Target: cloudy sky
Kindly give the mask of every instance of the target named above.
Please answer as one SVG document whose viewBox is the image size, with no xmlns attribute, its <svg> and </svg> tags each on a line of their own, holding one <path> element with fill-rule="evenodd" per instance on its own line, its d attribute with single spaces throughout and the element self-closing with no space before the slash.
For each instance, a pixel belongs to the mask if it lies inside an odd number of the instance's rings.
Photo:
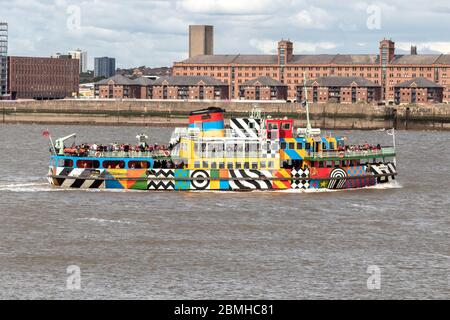
<svg viewBox="0 0 450 320">
<path fill-rule="evenodd" d="M 90 69 L 93 65 L 93 56 L 116 56 L 118 67 L 147 66 L 168 66 L 187 57 L 188 47 L 188 24 L 211 24 L 215 26 L 215 53 L 273 53 L 276 49 L 276 42 L 283 37 L 294 40 L 294 53 L 377 53 L 378 41 L 385 37 L 396 40 L 398 51 L 409 50 L 410 44 L 417 44 L 421 53 L 432 53 L 437 52 L 450 53 L 450 0 L 335 1 L 281 0 L 49 0 L 0 0 L 0 21 L 9 22 L 9 55 L 44 56 L 79 48 L 88 51 Z"/>
</svg>

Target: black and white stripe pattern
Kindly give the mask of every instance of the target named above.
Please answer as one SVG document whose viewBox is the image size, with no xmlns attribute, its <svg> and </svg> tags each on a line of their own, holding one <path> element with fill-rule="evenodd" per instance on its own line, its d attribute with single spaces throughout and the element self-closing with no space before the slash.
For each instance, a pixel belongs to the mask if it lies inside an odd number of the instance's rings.
<svg viewBox="0 0 450 320">
<path fill-rule="evenodd" d="M 254 138 L 258 138 L 258 133 L 261 129 L 261 119 L 241 118 L 230 119 L 230 126 L 232 130 L 233 128 L 235 135 L 242 138 L 249 137 Z"/>
<path fill-rule="evenodd" d="M 328 186 L 329 189 L 341 189 L 345 186 L 347 179 L 344 179 L 348 176 L 347 175 L 346 171 L 340 168 L 335 168 L 330 174 L 330 178 L 334 178 L 335 179 L 330 179 Z"/>
<path fill-rule="evenodd" d="M 158 169 L 154 170 L 149 170 L 148 175 L 149 180 L 148 181 L 147 188 L 150 190 L 174 190 L 175 188 L 174 175 L 174 170 L 166 169 Z"/>
<path fill-rule="evenodd" d="M 394 180 L 397 173 L 395 165 L 391 163 L 387 163 L 389 164 L 374 165 L 370 165 L 370 170 L 373 174 L 378 175 L 384 175 L 377 177 L 378 184 L 379 183 L 384 183 L 389 182 L 389 176 L 391 176 Z"/>
<path fill-rule="evenodd" d="M 270 171 L 262 170 L 230 170 L 229 172 L 231 180 L 229 181 L 230 189 L 235 190 L 265 190 L 272 189 L 272 185 L 270 181 L 265 179 L 272 178 L 272 174 Z"/>
<path fill-rule="evenodd" d="M 65 168 L 56 168 L 56 174 L 57 178 L 55 179 L 58 186 L 65 188 L 88 189 L 98 189 L 104 187 L 104 182 L 106 175 L 106 171 L 103 169 L 97 169 Z"/>
</svg>

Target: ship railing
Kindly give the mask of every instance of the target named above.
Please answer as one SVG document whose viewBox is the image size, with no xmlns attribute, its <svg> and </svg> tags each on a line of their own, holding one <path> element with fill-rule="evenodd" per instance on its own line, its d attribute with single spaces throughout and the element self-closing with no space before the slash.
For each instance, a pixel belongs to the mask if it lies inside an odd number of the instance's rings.
<svg viewBox="0 0 450 320">
<path fill-rule="evenodd" d="M 109 151 L 105 152 L 95 151 L 89 151 L 87 155 L 89 157 L 113 158 L 148 158 L 163 157 L 167 157 L 168 154 L 167 151 L 159 150 L 155 150 L 157 151 L 127 151 L 129 152 L 123 151 Z"/>
<path fill-rule="evenodd" d="M 342 158 L 365 157 L 369 157 L 378 158 L 382 157 L 395 156 L 395 147 L 382 147 L 381 149 L 371 150 L 357 150 L 335 151 L 308 152 L 306 155 L 306 158 L 315 160 L 319 159 L 336 158 Z"/>
</svg>

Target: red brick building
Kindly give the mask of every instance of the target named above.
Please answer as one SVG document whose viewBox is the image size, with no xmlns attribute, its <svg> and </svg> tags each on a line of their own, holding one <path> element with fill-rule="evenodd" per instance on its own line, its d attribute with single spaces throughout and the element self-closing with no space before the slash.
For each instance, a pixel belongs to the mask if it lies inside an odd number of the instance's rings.
<svg viewBox="0 0 450 320">
<path fill-rule="evenodd" d="M 206 76 L 171 76 L 167 77 L 162 77 L 156 80 L 152 85 L 152 99 L 171 99 L 194 100 L 223 100 L 228 99 L 228 85 L 214 78 Z"/>
<path fill-rule="evenodd" d="M 308 80 L 306 85 L 308 96 L 308 101 L 314 103 L 371 103 L 381 100 L 382 90 L 380 85 L 373 82 L 362 77 L 352 77 L 330 76 L 328 77 L 322 77 L 312 80 Z M 296 100 L 300 101 L 305 100 L 305 95 L 304 88 L 298 87 L 297 97 Z"/>
<path fill-rule="evenodd" d="M 422 77 L 418 77 L 411 80 L 406 81 L 395 86 L 395 97 L 396 103 L 431 103 L 442 102 L 443 96 L 443 92 L 444 88 L 434 82 Z"/>
<path fill-rule="evenodd" d="M 418 77 L 423 77 L 443 87 L 443 101 L 450 101 L 450 54 L 417 54 L 414 49 L 410 54 L 395 54 L 395 42 L 385 39 L 380 42 L 379 52 L 372 54 L 335 54 L 295 55 L 292 42 L 283 40 L 278 43 L 278 55 L 244 55 L 240 54 L 224 55 L 203 55 L 195 56 L 183 61 L 174 63 L 173 70 L 173 75 L 196 76 L 208 76 L 213 77 L 229 85 L 229 96 L 233 99 L 239 99 L 241 85 L 247 81 L 263 76 L 275 79 L 288 86 L 288 99 L 296 100 L 299 87 L 303 86 L 303 74 L 306 73 L 308 79 L 314 79 L 331 76 L 346 77 L 361 77 L 381 86 L 382 93 L 380 99 L 389 102 L 395 102 L 395 86 L 405 81 Z"/>
<path fill-rule="evenodd" d="M 146 80 L 136 81 L 119 74 L 111 77 L 100 81 L 95 84 L 95 96 L 104 99 L 140 99 L 142 94 L 146 98 L 147 90 L 147 86 L 140 83 Z"/>
<path fill-rule="evenodd" d="M 18 57 L 10 56 L 8 59 L 8 91 L 13 99 L 60 99 L 77 95 L 79 90 L 79 61 L 75 59 L 51 58 L 23 57 Z"/>
<path fill-rule="evenodd" d="M 255 79 L 246 81 L 239 86 L 239 95 L 240 99 L 247 100 L 287 100 L 287 86 L 281 82 L 270 77 L 263 76 Z"/>
</svg>

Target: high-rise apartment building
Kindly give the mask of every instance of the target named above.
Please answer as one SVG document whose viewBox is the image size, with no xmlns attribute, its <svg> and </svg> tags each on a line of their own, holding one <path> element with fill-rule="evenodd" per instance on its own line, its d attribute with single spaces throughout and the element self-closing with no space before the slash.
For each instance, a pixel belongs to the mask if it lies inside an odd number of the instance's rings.
<svg viewBox="0 0 450 320">
<path fill-rule="evenodd" d="M 116 72 L 116 63 L 115 58 L 103 57 L 97 57 L 99 58 L 95 58 L 95 63 L 94 76 L 97 77 L 103 77 L 108 78 L 114 76 Z"/>
<path fill-rule="evenodd" d="M 77 49 L 78 50 L 70 51 L 68 53 L 72 58 L 73 59 L 78 59 L 80 63 L 80 73 L 86 73 L 87 71 L 87 58 L 88 60 L 87 52 Z"/>
<path fill-rule="evenodd" d="M 213 26 L 205 25 L 189 25 L 189 57 L 192 57 L 200 55 L 213 55 L 213 50 L 214 30 Z"/>
<path fill-rule="evenodd" d="M 0 97 L 1 97 L 7 94 L 7 90 L 8 84 L 7 85 L 8 75 L 7 63 L 8 47 L 8 24 L 4 22 L 0 22 Z"/>
</svg>

